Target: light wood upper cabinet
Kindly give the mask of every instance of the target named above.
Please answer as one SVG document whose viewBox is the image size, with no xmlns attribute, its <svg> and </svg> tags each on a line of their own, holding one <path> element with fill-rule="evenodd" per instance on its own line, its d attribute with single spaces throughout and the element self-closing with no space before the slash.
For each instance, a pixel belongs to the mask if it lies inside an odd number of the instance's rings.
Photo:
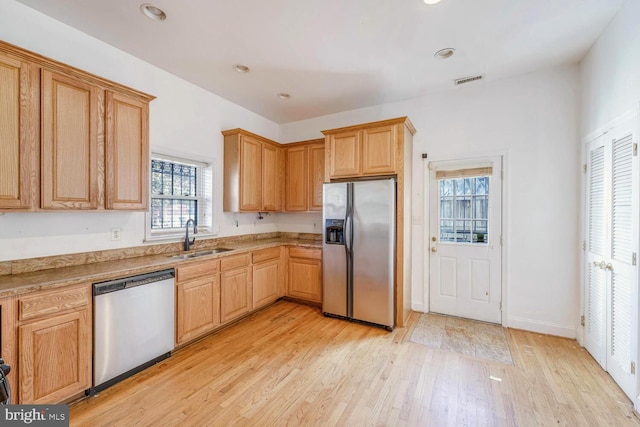
<svg viewBox="0 0 640 427">
<path fill-rule="evenodd" d="M 99 86 L 43 69 L 41 79 L 42 114 L 41 121 L 42 148 L 41 197 L 41 209 L 97 209 L 99 200 L 99 183 L 100 177 L 98 167 L 103 161 L 98 139 L 98 130 L 102 125 L 100 112 L 98 108 L 102 92 Z"/>
<path fill-rule="evenodd" d="M 286 149 L 285 202 L 285 211 L 303 211 L 322 210 L 322 185 L 324 181 L 324 161 L 325 157 L 323 140 L 314 140 L 297 143 L 287 144 Z"/>
<path fill-rule="evenodd" d="M 224 138 L 224 183 L 223 210 L 229 212 L 259 212 L 280 211 L 282 206 L 282 173 L 284 158 L 282 150 L 277 143 L 241 129 L 234 129 L 223 132 Z"/>
<path fill-rule="evenodd" d="M 413 126 L 405 116 L 400 118 L 324 131 L 327 147 L 325 161 L 325 181 L 337 178 L 395 175 L 403 173 L 406 150 L 405 139 L 415 133 Z"/>
<path fill-rule="evenodd" d="M 357 176 L 361 174 L 361 131 L 348 131 L 341 133 L 330 135 L 327 139 L 327 157 L 326 164 L 329 170 L 329 177 L 336 178 Z"/>
<path fill-rule="evenodd" d="M 362 175 L 372 175 L 393 174 L 396 170 L 396 153 L 397 147 L 396 126 L 392 125 L 362 129 Z"/>
<path fill-rule="evenodd" d="M 309 166 L 309 196 L 308 209 L 312 211 L 321 211 L 323 207 L 323 188 L 325 169 L 325 146 L 324 142 L 310 144 L 308 148 Z"/>
<path fill-rule="evenodd" d="M 146 210 L 148 206 L 149 172 L 148 102 L 144 102 L 112 91 L 106 91 L 106 157 L 105 161 L 106 179 L 106 209 L 134 210 Z"/>
<path fill-rule="evenodd" d="M 0 41 L 0 163 L 0 211 L 15 210 L 43 210 L 112 209 L 146 210 L 148 206 L 148 193 L 149 179 L 148 104 L 153 97 Z"/>
<path fill-rule="evenodd" d="M 88 389 L 91 385 L 92 350 L 91 297 L 90 284 L 73 289 L 66 289 L 62 291 L 43 292 L 23 298 L 20 302 L 21 307 L 30 307 L 28 320 L 22 321 L 18 329 L 19 335 L 19 399 L 22 404 L 41 404 L 62 402 Z"/>
<path fill-rule="evenodd" d="M 262 143 L 262 204 L 261 211 L 280 211 L 282 203 L 282 181 L 281 177 L 282 173 L 281 169 L 283 161 L 283 149 L 272 144 Z"/>
<path fill-rule="evenodd" d="M 0 209 L 27 209 L 31 207 L 33 199 L 32 194 L 32 181 L 35 177 L 35 143 L 30 111 L 32 104 L 32 86 L 30 76 L 30 64 L 26 61 L 0 52 L 0 202 Z"/>
<path fill-rule="evenodd" d="M 307 146 L 286 147 L 286 152 L 285 195 L 285 211 L 308 211 L 308 205 L 307 190 L 308 186 L 307 151 Z"/>
</svg>

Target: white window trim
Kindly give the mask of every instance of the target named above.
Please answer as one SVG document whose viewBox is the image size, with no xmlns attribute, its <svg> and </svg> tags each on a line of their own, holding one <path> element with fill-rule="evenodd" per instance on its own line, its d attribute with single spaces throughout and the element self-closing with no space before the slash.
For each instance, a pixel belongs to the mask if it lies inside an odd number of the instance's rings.
<svg viewBox="0 0 640 427">
<path fill-rule="evenodd" d="M 152 153 L 149 160 L 149 183 L 151 184 L 152 169 L 151 166 L 152 159 L 184 164 L 193 165 L 199 168 L 199 172 L 200 184 L 198 189 L 203 193 L 201 197 L 182 197 L 186 199 L 199 200 L 198 213 L 198 238 L 211 238 L 218 235 L 214 230 L 213 205 L 213 162 L 208 163 L 159 153 Z M 174 198 L 166 195 L 157 196 L 153 196 L 149 190 L 149 209 L 145 214 L 145 235 L 144 242 L 158 243 L 159 242 L 173 242 L 183 240 L 185 235 L 185 228 L 176 228 L 160 230 L 151 230 L 151 198 Z"/>
</svg>

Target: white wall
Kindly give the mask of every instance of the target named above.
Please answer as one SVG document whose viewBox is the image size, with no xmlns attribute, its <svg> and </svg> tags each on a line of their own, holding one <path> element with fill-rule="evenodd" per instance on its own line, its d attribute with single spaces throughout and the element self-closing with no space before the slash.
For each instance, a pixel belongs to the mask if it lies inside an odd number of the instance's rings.
<svg viewBox="0 0 640 427">
<path fill-rule="evenodd" d="M 0 4 L 0 39 L 43 55 L 153 95 L 157 97 L 150 105 L 150 142 L 152 151 L 212 162 L 214 166 L 214 214 L 218 219 L 221 236 L 229 235 L 276 231 L 278 219 L 276 215 L 257 221 L 254 214 L 222 214 L 222 175 L 223 155 L 221 130 L 240 127 L 274 140 L 278 139 L 279 128 L 277 124 L 208 92 L 115 48 L 11 0 L 3 0 Z M 0 216 L 0 261 L 12 259 L 142 245 L 144 236 L 144 214 L 123 212 L 88 212 L 66 213 L 11 213 Z M 121 241 L 110 241 L 110 230 L 115 227 L 122 228 Z M 234 226 L 237 217 L 238 227 Z"/>
<path fill-rule="evenodd" d="M 640 0 L 628 0 L 580 63 L 580 75 L 581 97 L 580 120 L 581 137 L 585 137 L 591 132 L 605 125 L 613 119 L 636 106 L 640 100 L 640 30 L 638 30 L 638 19 L 640 15 Z"/>
<path fill-rule="evenodd" d="M 578 321 L 578 277 L 579 153 L 577 113 L 578 109 L 578 71 L 575 65 L 538 72 L 502 81 L 479 83 L 403 102 L 377 106 L 281 125 L 280 141 L 291 141 L 322 137 L 320 130 L 408 115 L 417 130 L 414 140 L 413 209 L 413 255 L 412 309 L 427 310 L 425 267 L 425 225 L 429 222 L 424 203 L 424 163 L 419 154 L 426 152 L 431 160 L 504 153 L 506 157 L 505 184 L 506 217 L 504 221 L 506 275 L 503 298 L 504 325 L 574 338 Z M 421 224 L 415 225 L 416 216 Z"/>
</svg>

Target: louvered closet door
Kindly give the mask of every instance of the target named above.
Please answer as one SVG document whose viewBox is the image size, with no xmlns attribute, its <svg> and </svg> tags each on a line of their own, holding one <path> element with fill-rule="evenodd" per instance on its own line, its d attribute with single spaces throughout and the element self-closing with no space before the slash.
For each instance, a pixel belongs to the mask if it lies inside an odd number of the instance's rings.
<svg viewBox="0 0 640 427">
<path fill-rule="evenodd" d="M 637 357 L 638 313 L 637 273 L 636 260 L 638 233 L 638 185 L 637 158 L 634 154 L 635 137 L 633 130 L 633 120 L 620 125 L 590 145 L 588 153 L 589 158 L 587 188 L 588 225 L 585 318 L 585 345 L 590 352 L 609 373 L 631 399 L 637 394 L 634 367 Z"/>
</svg>

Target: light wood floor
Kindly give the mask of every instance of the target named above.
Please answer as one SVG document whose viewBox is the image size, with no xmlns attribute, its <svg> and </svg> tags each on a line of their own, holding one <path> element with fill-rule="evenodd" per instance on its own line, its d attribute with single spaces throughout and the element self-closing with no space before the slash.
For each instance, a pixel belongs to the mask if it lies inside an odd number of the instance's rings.
<svg viewBox="0 0 640 427">
<path fill-rule="evenodd" d="M 631 403 L 611 379 L 576 341 L 510 329 L 506 331 L 515 366 L 485 361 L 409 342 L 408 335 L 418 316 L 413 314 L 408 328 L 398 328 L 392 333 L 368 326 L 323 317 L 319 309 L 284 301 L 280 302 L 175 354 L 165 361 L 104 391 L 97 396 L 74 404 L 70 409 L 71 426 L 130 426 L 325 425 L 352 426 L 369 425 L 498 426 L 503 425 L 534 426 L 613 426 L 640 425 L 632 413 Z"/>
</svg>

